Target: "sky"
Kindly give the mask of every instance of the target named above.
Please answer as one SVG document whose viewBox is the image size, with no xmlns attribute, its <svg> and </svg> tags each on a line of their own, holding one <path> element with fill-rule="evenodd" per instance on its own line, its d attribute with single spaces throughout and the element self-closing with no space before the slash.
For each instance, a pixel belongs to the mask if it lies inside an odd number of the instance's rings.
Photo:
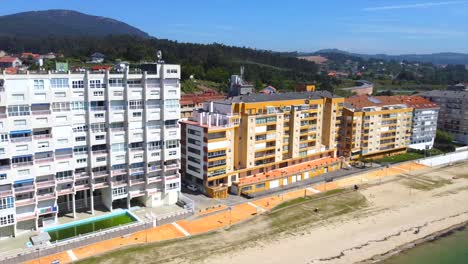
<svg viewBox="0 0 468 264">
<path fill-rule="evenodd" d="M 407 1 L 395 0 L 293 0 L 286 1 L 272 0 L 142 0 L 129 1 L 112 0 L 0 0 L 0 16 L 19 12 L 52 9 L 70 9 L 89 14 L 108 17 L 120 20 L 138 28 L 157 38 L 176 40 L 182 42 L 215 43 L 279 51 L 296 51 L 309 52 L 321 49 L 336 48 L 352 52 L 398 54 L 448 52 L 461 52 L 468 53 L 468 0 L 460 1 L 414 0 Z"/>
</svg>

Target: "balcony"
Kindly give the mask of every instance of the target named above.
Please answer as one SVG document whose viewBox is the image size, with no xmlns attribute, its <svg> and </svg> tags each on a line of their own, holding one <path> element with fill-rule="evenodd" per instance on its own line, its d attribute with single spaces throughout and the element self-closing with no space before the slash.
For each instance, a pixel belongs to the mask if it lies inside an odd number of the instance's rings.
<svg viewBox="0 0 468 264">
<path fill-rule="evenodd" d="M 13 163 L 12 166 L 14 168 L 24 167 L 27 166 L 31 166 L 33 165 L 33 161 L 29 161 L 25 162 Z"/>
<path fill-rule="evenodd" d="M 64 195 L 74 193 L 74 190 L 71 186 L 70 188 L 66 188 L 58 190 L 57 191 L 58 195 Z"/>
<path fill-rule="evenodd" d="M 160 175 L 154 176 L 148 175 L 147 182 L 148 180 L 148 183 L 158 182 L 162 181 L 163 177 Z"/>
<path fill-rule="evenodd" d="M 145 195 L 146 192 L 143 188 L 142 190 L 138 190 L 130 191 L 129 194 L 130 192 L 130 197 L 133 198 L 133 197 L 137 197 Z"/>
<path fill-rule="evenodd" d="M 111 171 L 112 175 L 112 176 L 123 175 L 127 174 L 127 169 L 116 169 L 118 170 L 113 170 Z"/>
<path fill-rule="evenodd" d="M 75 183 L 74 189 L 75 191 L 79 191 L 83 190 L 90 189 L 89 183 Z"/>
<path fill-rule="evenodd" d="M 50 115 L 51 113 L 51 111 L 49 110 L 38 110 L 36 111 L 31 111 L 32 115 Z"/>
<path fill-rule="evenodd" d="M 11 168 L 11 166 L 9 165 L 3 165 L 1 166 L 0 167 L 0 171 L 10 170 Z"/>
<path fill-rule="evenodd" d="M 42 134 L 38 135 L 33 135 L 33 137 L 35 140 L 46 139 L 52 138 L 52 135 L 50 134 Z"/>
<path fill-rule="evenodd" d="M 4 191 L 0 191 L 0 197 L 3 197 L 12 196 L 13 193 L 12 190 L 2 190 Z"/>
<path fill-rule="evenodd" d="M 93 189 L 99 189 L 109 187 L 109 185 L 107 181 L 103 181 L 105 182 L 99 182 L 95 183 L 91 186 L 93 186 Z"/>
<path fill-rule="evenodd" d="M 10 138 L 10 142 L 14 143 L 27 142 L 28 142 L 32 141 L 32 137 L 30 136 L 26 137 L 24 137 Z"/>
<path fill-rule="evenodd" d="M 74 157 L 73 156 L 73 154 L 71 153 L 67 153 L 69 154 L 56 154 L 55 157 L 58 161 L 59 160 L 66 159 Z"/>
<path fill-rule="evenodd" d="M 90 110 L 93 111 L 106 111 L 107 109 L 107 107 L 103 106 L 99 106 L 95 107 L 91 107 Z"/>
<path fill-rule="evenodd" d="M 66 177 L 58 178 L 56 179 L 57 183 L 72 182 L 74 181 L 74 179 L 71 175 L 71 177 Z"/>
<path fill-rule="evenodd" d="M 165 165 L 165 168 L 166 170 L 179 169 L 180 167 L 178 163 L 174 163 L 176 164 L 171 164 Z"/>
<path fill-rule="evenodd" d="M 36 218 L 36 216 L 35 212 L 30 212 L 28 213 L 17 214 L 16 216 L 16 220 L 17 222 L 22 221 L 24 221 L 34 219 Z"/>
<path fill-rule="evenodd" d="M 89 173 L 85 171 L 86 172 L 75 172 L 75 174 L 74 174 L 76 179 L 87 178 L 89 177 Z"/>
<path fill-rule="evenodd" d="M 14 190 L 15 190 L 15 194 L 23 193 L 34 192 L 35 190 L 34 185 L 29 185 L 27 186 L 15 187 Z"/>
<path fill-rule="evenodd" d="M 36 186 L 39 188 L 51 187 L 55 186 L 55 180 L 46 180 L 48 181 L 44 181 L 36 182 Z"/>
<path fill-rule="evenodd" d="M 144 168 L 142 167 L 138 167 L 140 168 L 136 168 L 130 169 L 130 173 L 132 174 L 135 173 L 144 172 Z"/>
<path fill-rule="evenodd" d="M 58 207 L 52 206 L 47 206 L 49 207 L 38 208 L 37 212 L 38 212 L 39 215 L 54 213 L 58 212 Z"/>
<path fill-rule="evenodd" d="M 96 177 L 102 177 L 109 176 L 109 175 L 108 171 L 95 171 L 97 172 L 93 172 L 93 176 Z"/>
<path fill-rule="evenodd" d="M 25 206 L 33 204 L 35 204 L 35 202 L 36 202 L 34 197 L 30 198 L 27 198 L 19 200 L 15 200 L 15 206 L 17 207 L 21 206 Z"/>
<path fill-rule="evenodd" d="M 108 154 L 108 150 L 96 150 L 92 152 L 94 156 L 95 155 L 99 156 L 106 155 Z"/>
<path fill-rule="evenodd" d="M 139 147 L 135 148 L 130 148 L 131 153 L 132 152 L 135 152 L 144 151 L 144 148 L 142 147 Z"/>
<path fill-rule="evenodd" d="M 34 161 L 36 164 L 49 163 L 54 161 L 54 158 L 52 157 L 49 157 L 45 158 L 36 158 Z"/>
<path fill-rule="evenodd" d="M 146 182 L 145 178 L 143 177 L 139 178 L 131 178 L 130 181 L 130 185 L 143 184 Z"/>
<path fill-rule="evenodd" d="M 146 191 L 148 195 L 150 195 L 155 194 L 159 192 L 162 192 L 162 190 L 157 188 L 150 188 L 152 189 L 147 189 Z"/>
<path fill-rule="evenodd" d="M 160 165 L 152 165 L 154 166 L 149 166 L 148 168 L 148 172 L 151 172 L 158 171 L 162 170 L 162 166 Z"/>
<path fill-rule="evenodd" d="M 53 199 L 57 198 L 56 197 L 56 192 L 54 191 L 55 192 L 39 193 L 37 195 L 38 202 L 39 201 Z"/>
<path fill-rule="evenodd" d="M 127 181 L 125 180 L 116 181 L 118 180 L 114 181 L 112 181 L 112 183 L 113 187 L 124 186 L 128 185 L 127 184 Z"/>
</svg>

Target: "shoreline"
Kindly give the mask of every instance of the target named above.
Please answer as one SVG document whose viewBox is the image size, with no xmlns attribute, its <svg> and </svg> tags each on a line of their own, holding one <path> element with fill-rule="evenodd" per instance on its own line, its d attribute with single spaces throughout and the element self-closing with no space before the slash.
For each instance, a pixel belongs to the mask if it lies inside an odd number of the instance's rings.
<svg viewBox="0 0 468 264">
<path fill-rule="evenodd" d="M 406 243 L 396 247 L 389 251 L 379 254 L 377 254 L 365 260 L 354 263 L 356 264 L 361 264 L 380 263 L 392 257 L 397 256 L 406 252 L 418 246 L 428 243 L 433 242 L 451 235 L 457 232 L 462 231 L 468 228 L 468 221 L 463 222 L 441 230 L 437 231 L 422 238 L 417 239 L 411 242 Z"/>
</svg>

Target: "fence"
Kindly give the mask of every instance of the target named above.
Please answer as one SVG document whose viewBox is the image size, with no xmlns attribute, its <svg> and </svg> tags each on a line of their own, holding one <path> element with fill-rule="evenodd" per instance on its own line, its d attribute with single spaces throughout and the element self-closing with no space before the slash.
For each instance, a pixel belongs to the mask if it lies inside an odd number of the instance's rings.
<svg viewBox="0 0 468 264">
<path fill-rule="evenodd" d="M 423 159 L 418 160 L 417 163 L 432 167 L 444 165 L 447 165 L 468 159 L 468 150 L 464 150 L 459 151 L 436 156 L 430 157 Z"/>
</svg>

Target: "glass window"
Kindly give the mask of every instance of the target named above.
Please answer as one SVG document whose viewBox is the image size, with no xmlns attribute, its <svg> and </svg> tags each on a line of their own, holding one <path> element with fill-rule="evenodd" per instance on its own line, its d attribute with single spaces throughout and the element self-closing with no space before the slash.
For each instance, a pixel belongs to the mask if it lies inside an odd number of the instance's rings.
<svg viewBox="0 0 468 264">
<path fill-rule="evenodd" d="M 51 88 L 68 88 L 69 86 L 69 80 L 66 78 L 53 78 L 50 80 L 51 86 Z"/>
</svg>

